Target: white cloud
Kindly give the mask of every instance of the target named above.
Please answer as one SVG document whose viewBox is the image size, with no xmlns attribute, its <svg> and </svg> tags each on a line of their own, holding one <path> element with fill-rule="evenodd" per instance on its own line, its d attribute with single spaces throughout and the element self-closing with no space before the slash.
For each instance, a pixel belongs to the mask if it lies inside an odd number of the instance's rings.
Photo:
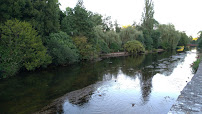
<svg viewBox="0 0 202 114">
<path fill-rule="evenodd" d="M 189 35 L 196 37 L 198 31 L 202 30 L 202 15 L 200 15 L 202 11 L 202 7 L 200 5 L 202 4 L 202 0 L 153 0 L 154 2 L 154 7 L 155 13 L 154 18 L 162 24 L 166 24 L 170 23 L 174 24 L 177 30 L 184 31 Z M 84 1 L 84 5 L 87 9 L 88 10 L 99 13 L 103 15 L 111 16 L 114 21 L 116 18 L 119 24 L 124 25 L 132 24 L 134 21 L 138 23 L 140 22 L 142 13 L 144 6 L 144 0 L 82 0 Z M 66 7 L 71 7 L 73 8 L 76 4 L 78 0 L 58 0 L 61 4 L 60 8 L 64 11 Z"/>
</svg>

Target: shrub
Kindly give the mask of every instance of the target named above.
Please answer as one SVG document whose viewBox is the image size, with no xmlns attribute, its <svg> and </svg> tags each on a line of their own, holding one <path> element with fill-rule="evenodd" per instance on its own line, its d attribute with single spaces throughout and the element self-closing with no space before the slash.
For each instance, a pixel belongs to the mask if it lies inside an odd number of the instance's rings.
<svg viewBox="0 0 202 114">
<path fill-rule="evenodd" d="M 136 40 L 131 40 L 133 41 L 128 41 L 124 46 L 125 50 L 130 53 L 132 54 L 143 53 L 145 52 L 145 49 L 142 43 Z"/>
<path fill-rule="evenodd" d="M 8 20 L 5 24 L 0 26 L 1 31 L 0 46 L 0 68 L 1 72 L 3 72 L 4 77 L 13 75 L 17 73 L 22 67 L 26 68 L 28 70 L 34 70 L 39 67 L 41 66 L 45 66 L 51 63 L 51 57 L 46 54 L 47 52 L 46 48 L 43 45 L 41 39 L 38 35 L 37 31 L 33 29 L 31 25 L 29 23 L 25 22 L 21 22 L 17 20 Z"/>
<path fill-rule="evenodd" d="M 202 57 L 198 57 L 198 59 L 192 64 L 192 68 L 194 72 L 195 73 L 196 73 L 200 63 L 202 59 Z"/>
</svg>

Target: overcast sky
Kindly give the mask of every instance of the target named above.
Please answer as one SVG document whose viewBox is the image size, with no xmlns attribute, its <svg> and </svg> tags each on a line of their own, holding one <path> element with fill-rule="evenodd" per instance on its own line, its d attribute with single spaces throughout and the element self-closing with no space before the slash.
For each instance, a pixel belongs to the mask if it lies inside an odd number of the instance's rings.
<svg viewBox="0 0 202 114">
<path fill-rule="evenodd" d="M 153 0 L 154 4 L 154 12 L 155 10 L 154 18 L 161 24 L 166 24 L 170 23 L 174 24 L 177 30 L 184 31 L 190 36 L 197 37 L 197 33 L 202 30 L 202 0 Z M 144 0 L 83 0 L 85 8 L 95 13 L 96 12 L 103 15 L 110 16 L 111 16 L 113 21 L 117 20 L 120 25 L 132 25 L 134 21 L 139 24 L 141 20 L 141 16 L 144 8 Z M 61 7 L 60 5 L 61 10 L 65 10 L 67 6 L 68 7 L 74 8 L 78 0 L 59 0 Z"/>
</svg>

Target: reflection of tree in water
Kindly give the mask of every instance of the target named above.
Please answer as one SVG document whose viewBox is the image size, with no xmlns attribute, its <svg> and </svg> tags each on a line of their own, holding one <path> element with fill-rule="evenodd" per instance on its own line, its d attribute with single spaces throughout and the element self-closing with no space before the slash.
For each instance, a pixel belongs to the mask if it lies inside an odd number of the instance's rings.
<svg viewBox="0 0 202 114">
<path fill-rule="evenodd" d="M 127 76 L 138 76 L 140 83 L 142 95 L 143 103 L 146 103 L 149 99 L 150 94 L 152 90 L 152 79 L 154 75 L 158 73 L 162 73 L 167 76 L 171 74 L 172 73 L 174 68 L 180 63 L 184 60 L 186 54 L 184 53 L 178 54 L 177 55 L 175 51 L 171 52 L 167 52 L 156 54 L 151 54 L 136 56 L 131 56 L 119 58 L 115 58 L 109 59 L 105 62 L 105 69 L 99 70 L 103 71 L 102 75 L 101 76 L 103 77 L 102 80 L 111 80 L 112 78 L 116 78 L 120 70 Z"/>
<path fill-rule="evenodd" d="M 132 56 L 128 57 L 122 61 L 123 66 L 122 69 L 121 69 L 124 74 L 129 76 L 133 76 L 137 74 L 137 70 L 138 72 L 141 68 L 140 65 L 141 65 L 145 58 L 145 55 L 141 55 L 137 56 Z"/>
<path fill-rule="evenodd" d="M 148 72 L 152 72 L 154 75 L 158 73 L 164 74 L 165 76 L 169 76 L 178 65 L 178 64 L 183 62 L 185 57 L 186 57 L 186 53 L 180 53 L 176 54 L 176 52 L 163 52 L 165 53 L 157 54 L 152 54 L 148 55 L 143 63 L 144 64 L 144 68 L 142 69 L 147 69 Z"/>
<path fill-rule="evenodd" d="M 159 60 L 156 62 L 158 65 L 152 68 L 155 68 L 155 71 L 158 73 L 160 73 L 166 76 L 170 76 L 175 68 L 181 63 L 183 63 L 184 60 L 186 56 L 186 53 L 178 53 L 178 54 L 170 56 L 170 57 Z"/>
<path fill-rule="evenodd" d="M 165 76 L 169 76 L 178 65 L 178 64 L 183 62 L 186 55 L 185 53 L 176 54 L 175 52 L 164 52 L 166 53 L 158 54 L 150 54 L 147 56 L 142 64 L 143 65 L 140 71 L 141 71 L 139 76 L 138 74 L 138 77 L 140 81 L 140 83 L 142 95 L 143 104 L 147 103 L 147 102 L 149 99 L 150 94 L 152 90 L 152 78 L 156 75 L 154 74 L 161 73 L 165 75 Z"/>
<path fill-rule="evenodd" d="M 143 104 L 147 103 L 148 100 L 149 102 L 149 97 L 152 90 L 152 79 L 154 75 L 150 72 L 142 71 L 138 77 L 140 81 L 140 85 L 141 89 L 142 97 Z"/>
<path fill-rule="evenodd" d="M 176 53 L 166 52 L 159 54 L 150 54 L 138 56 L 133 56 L 113 58 L 105 59 L 99 62 L 91 63 L 82 63 L 68 67 L 56 68 L 50 69 L 46 71 L 37 72 L 31 73 L 31 72 L 20 74 L 21 76 L 12 78 L 6 81 L 0 83 L 0 89 L 8 88 L 0 93 L 0 105 L 5 113 L 8 109 L 10 113 L 15 113 L 11 111 L 14 111 L 18 110 L 18 112 L 24 111 L 25 108 L 33 108 L 30 110 L 26 113 L 31 113 L 48 104 L 52 100 L 69 92 L 81 89 L 92 84 L 94 84 L 99 81 L 103 81 L 110 80 L 113 78 L 117 78 L 119 71 L 123 72 L 127 76 L 138 76 L 140 83 L 143 101 L 146 103 L 152 90 L 152 80 L 153 76 L 157 73 L 161 73 L 167 76 L 171 74 L 173 70 L 179 63 L 183 61 L 186 55 L 185 53 L 181 53 L 176 55 L 172 55 Z M 81 99 L 81 104 L 88 102 L 89 96 L 93 93 L 89 91 L 88 96 L 84 95 Z M 17 105 L 19 104 L 23 104 L 24 101 L 29 101 L 24 105 Z M 22 74 L 24 77 L 22 78 Z"/>
</svg>

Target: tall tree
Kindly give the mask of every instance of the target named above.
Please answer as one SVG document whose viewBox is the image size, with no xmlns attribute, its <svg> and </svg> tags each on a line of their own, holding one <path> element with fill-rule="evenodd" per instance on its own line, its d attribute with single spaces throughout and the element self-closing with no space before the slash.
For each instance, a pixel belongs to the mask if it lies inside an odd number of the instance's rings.
<svg viewBox="0 0 202 114">
<path fill-rule="evenodd" d="M 24 21 L 24 20 L 32 24 L 33 27 L 38 31 L 40 35 L 44 36 L 48 36 L 51 33 L 58 32 L 60 28 L 59 19 L 60 18 L 59 14 L 60 12 L 58 0 L 1 0 L 0 3 L 0 13 L 1 19 L 0 17 L 0 22 L 5 22 L 6 20 L 13 19 L 15 18 L 19 20 Z"/>
<path fill-rule="evenodd" d="M 103 18 L 103 27 L 104 31 L 108 31 L 112 29 L 113 27 L 112 21 L 111 20 L 111 16 L 107 16 Z"/>
<path fill-rule="evenodd" d="M 77 5 L 82 6 L 83 6 L 83 0 L 78 0 Z"/>
<path fill-rule="evenodd" d="M 149 30 L 150 33 L 153 29 L 154 25 L 155 20 L 154 22 L 154 16 L 153 18 L 154 14 L 154 5 L 152 0 L 145 0 L 145 4 L 144 11 L 142 14 L 142 25 L 145 29 Z"/>
<path fill-rule="evenodd" d="M 115 30 L 118 34 L 121 30 L 121 26 L 120 28 L 118 23 L 116 19 L 115 21 L 114 23 L 115 29 Z"/>
<path fill-rule="evenodd" d="M 55 33 L 59 31 L 60 27 L 59 20 L 60 16 L 59 14 L 60 12 L 58 0 L 26 0 L 26 6 L 24 11 L 23 12 L 23 16 L 21 20 L 25 20 L 31 23 L 35 29 L 36 28 L 39 32 L 39 34 L 43 36 L 47 36 L 51 33 Z"/>
<path fill-rule="evenodd" d="M 154 26 L 155 21 L 154 20 L 154 16 L 153 18 L 154 14 L 154 8 L 153 1 L 151 0 L 145 0 L 145 4 L 144 11 L 142 14 L 142 26 L 141 24 L 142 28 L 145 41 L 144 44 L 145 42 L 146 49 L 150 49 L 149 50 L 153 48 L 153 40 L 151 36 L 152 36 L 152 34 Z"/>
<path fill-rule="evenodd" d="M 93 32 L 94 22 L 93 23 L 91 16 L 92 16 L 91 14 L 93 13 L 88 12 L 85 8 L 78 5 L 73 9 L 69 8 L 66 9 L 66 14 L 67 16 L 63 19 L 62 24 L 62 31 L 66 32 L 67 34 L 73 36 L 71 35 L 76 36 L 85 36 L 89 38 L 92 32 Z"/>
<path fill-rule="evenodd" d="M 25 1 L 27 0 L 0 0 L 0 22 L 3 23 L 7 20 L 14 18 L 20 19 L 22 16 L 23 9 L 25 8 Z"/>
</svg>

